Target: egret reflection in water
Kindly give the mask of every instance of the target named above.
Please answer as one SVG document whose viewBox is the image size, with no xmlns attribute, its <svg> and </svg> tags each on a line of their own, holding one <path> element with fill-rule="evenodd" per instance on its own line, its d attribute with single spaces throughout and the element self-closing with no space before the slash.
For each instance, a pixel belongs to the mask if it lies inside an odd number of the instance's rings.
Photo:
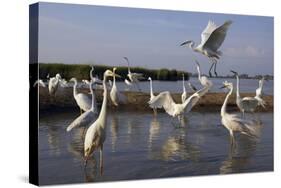
<svg viewBox="0 0 281 188">
<path fill-rule="evenodd" d="M 52 184 L 57 183 L 113 181 L 115 180 L 153 178 L 228 173 L 264 171 L 268 171 L 273 169 L 273 144 L 272 113 L 259 113 L 259 118 L 263 121 L 261 138 L 255 143 L 246 137 L 238 135 L 236 151 L 231 155 L 229 155 L 229 138 L 226 130 L 220 123 L 220 117 L 215 113 L 206 112 L 202 113 L 194 112 L 189 113 L 187 117 L 187 122 L 185 126 L 180 128 L 175 128 L 171 123 L 171 118 L 164 113 L 159 113 L 155 119 L 151 113 L 152 112 L 118 111 L 113 114 L 109 110 L 108 125 L 106 128 L 107 137 L 104 145 L 104 169 L 102 173 L 99 168 L 99 154 L 95 152 L 93 157 L 89 158 L 88 164 L 86 169 L 84 169 L 83 147 L 83 142 L 81 138 L 83 135 L 83 128 L 76 128 L 71 134 L 65 134 L 65 129 L 77 114 L 77 112 L 69 112 L 59 112 L 40 116 L 40 124 L 39 129 L 40 137 L 39 142 L 40 180 L 42 184 Z"/>
</svg>

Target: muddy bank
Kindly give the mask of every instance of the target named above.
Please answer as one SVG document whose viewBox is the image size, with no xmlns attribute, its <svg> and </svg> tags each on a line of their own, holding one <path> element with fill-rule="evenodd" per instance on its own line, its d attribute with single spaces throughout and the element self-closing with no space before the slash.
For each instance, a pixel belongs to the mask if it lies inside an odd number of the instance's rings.
<svg viewBox="0 0 281 188">
<path fill-rule="evenodd" d="M 39 92 L 39 102 L 40 110 L 49 110 L 63 108 L 78 108 L 73 96 L 73 88 L 59 88 L 58 92 L 57 92 L 55 97 L 51 97 L 48 92 L 47 88 L 40 87 Z M 128 104 L 124 105 L 120 104 L 118 108 L 126 110 L 151 110 L 147 103 L 150 97 L 149 93 L 138 92 L 132 91 L 126 91 L 122 92 L 128 98 Z M 199 111 L 204 111 L 204 110 L 208 111 L 219 110 L 225 98 L 226 93 L 208 93 L 202 97 L 197 105 L 192 110 Z M 266 110 L 260 107 L 256 110 L 265 112 L 268 111 L 273 111 L 273 96 L 264 96 L 263 98 L 266 102 Z M 236 110 L 235 93 L 230 98 L 228 105 L 229 109 Z M 95 91 L 98 104 L 100 105 L 102 101 L 102 90 L 97 89 Z M 181 102 L 181 93 L 176 93 L 172 95 L 176 102 Z M 81 88 L 77 90 L 80 92 L 86 93 L 91 97 L 89 89 L 85 88 Z M 240 97 L 249 96 L 255 96 L 255 93 L 243 93 Z M 112 108 L 117 108 L 114 107 L 109 99 L 108 105 Z"/>
</svg>

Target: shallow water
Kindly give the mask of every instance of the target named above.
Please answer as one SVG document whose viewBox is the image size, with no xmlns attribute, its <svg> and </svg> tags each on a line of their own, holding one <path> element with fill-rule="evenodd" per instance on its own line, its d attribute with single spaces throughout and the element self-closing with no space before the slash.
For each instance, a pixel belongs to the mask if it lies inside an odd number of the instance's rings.
<svg viewBox="0 0 281 188">
<path fill-rule="evenodd" d="M 42 114 L 40 118 L 39 137 L 39 176 L 40 184 L 47 184 L 93 182 L 153 178 L 187 176 L 214 174 L 221 174 L 266 171 L 273 171 L 273 113 L 259 113 L 256 118 L 260 119 L 262 123 L 261 130 L 261 135 L 258 141 L 254 141 L 243 135 L 237 135 L 236 139 L 237 143 L 235 151 L 231 154 L 229 145 L 229 134 L 225 128 L 220 124 L 220 116 L 218 112 L 213 113 L 205 112 L 192 112 L 188 114 L 185 127 L 181 128 L 175 128 L 174 124 L 178 121 L 172 120 L 166 113 L 158 113 L 157 119 L 153 117 L 151 112 L 129 112 L 125 111 L 119 112 L 118 110 L 113 112 L 108 112 L 108 123 L 106 129 L 107 138 L 104 144 L 104 165 L 103 174 L 101 174 L 98 163 L 99 159 L 98 153 L 95 153 L 95 157 L 90 159 L 86 169 L 84 168 L 83 153 L 83 128 L 77 128 L 68 133 L 65 130 L 69 123 L 80 114 L 74 111 L 46 114 Z M 249 114 L 247 118 L 253 118 Z"/>
</svg>

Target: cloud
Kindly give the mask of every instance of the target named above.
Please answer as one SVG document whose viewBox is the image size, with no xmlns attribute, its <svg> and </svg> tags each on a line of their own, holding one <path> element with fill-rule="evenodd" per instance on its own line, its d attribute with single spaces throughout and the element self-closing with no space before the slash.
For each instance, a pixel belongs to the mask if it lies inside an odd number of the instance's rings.
<svg viewBox="0 0 281 188">
<path fill-rule="evenodd" d="M 263 57 L 265 55 L 265 51 L 263 49 L 252 46 L 249 45 L 249 46 L 242 47 L 238 48 L 239 47 L 233 48 L 226 48 L 224 51 L 224 55 L 232 57 Z"/>
</svg>

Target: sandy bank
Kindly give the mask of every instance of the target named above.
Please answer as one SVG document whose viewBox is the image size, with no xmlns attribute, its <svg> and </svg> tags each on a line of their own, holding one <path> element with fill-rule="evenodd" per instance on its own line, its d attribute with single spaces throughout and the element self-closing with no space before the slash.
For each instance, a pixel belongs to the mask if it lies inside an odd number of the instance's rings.
<svg viewBox="0 0 281 188">
<path fill-rule="evenodd" d="M 73 97 L 73 88 L 59 88 L 59 89 L 55 97 L 50 97 L 49 93 L 47 88 L 40 87 L 39 92 L 39 100 L 40 110 L 50 110 L 54 108 L 78 108 L 75 101 Z M 149 93 L 138 92 L 132 91 L 124 91 L 123 94 L 127 96 L 128 100 L 128 105 L 120 105 L 119 108 L 130 110 L 151 110 L 147 103 L 150 97 Z M 197 111 L 201 111 L 205 110 L 208 111 L 219 110 L 225 98 L 226 93 L 207 93 L 199 102 L 194 108 L 193 110 Z M 256 111 L 273 111 L 273 96 L 265 96 L 263 97 L 267 104 L 266 110 L 260 107 Z M 230 98 L 228 105 L 230 109 L 236 109 L 235 94 L 233 94 Z M 102 102 L 102 90 L 95 90 L 98 104 Z M 181 102 L 181 93 L 174 93 L 173 97 L 176 102 Z M 80 92 L 87 93 L 91 92 L 86 88 L 82 88 L 77 90 Z M 243 93 L 240 97 L 249 96 L 254 96 L 254 93 Z M 111 101 L 109 99 L 108 105 L 113 108 Z"/>
</svg>

